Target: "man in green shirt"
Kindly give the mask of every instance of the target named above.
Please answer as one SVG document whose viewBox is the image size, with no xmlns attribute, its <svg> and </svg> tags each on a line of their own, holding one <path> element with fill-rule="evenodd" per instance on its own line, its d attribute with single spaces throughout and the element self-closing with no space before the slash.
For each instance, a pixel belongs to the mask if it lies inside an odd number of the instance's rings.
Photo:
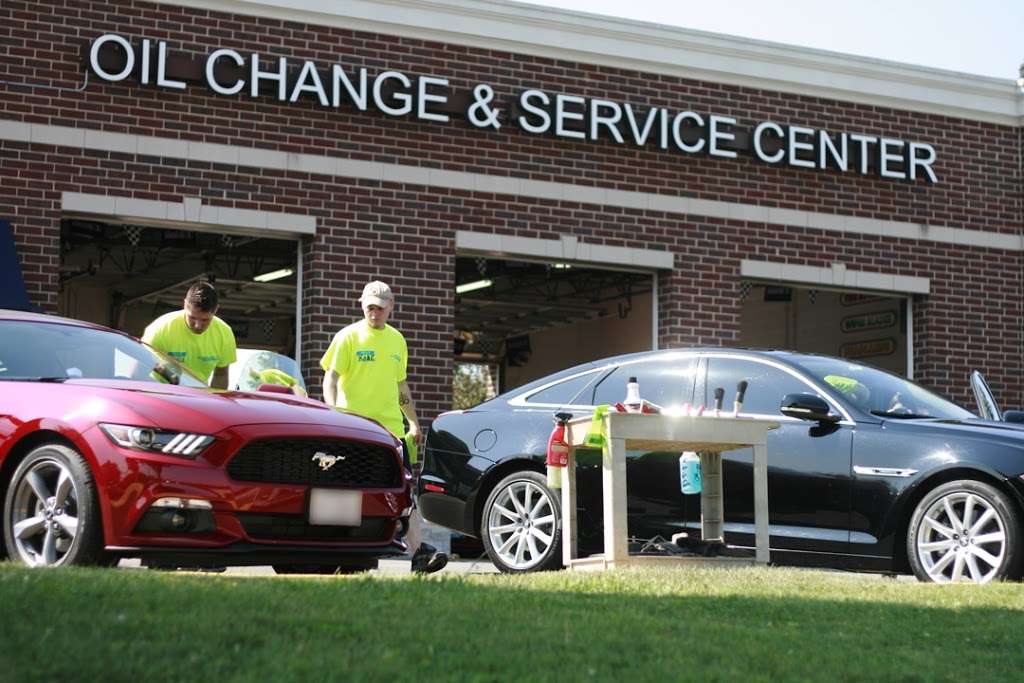
<svg viewBox="0 0 1024 683">
<path fill-rule="evenodd" d="M 156 319 L 145 329 L 142 340 L 151 346 L 166 353 L 216 388 L 228 389 L 228 366 L 236 360 L 236 342 L 233 332 L 225 322 L 216 316 L 218 308 L 218 295 L 213 285 L 207 282 L 199 282 L 190 287 L 184 299 L 183 310 L 170 312 Z"/>
<path fill-rule="evenodd" d="M 409 424 L 408 433 L 409 439 L 418 444 L 422 439 L 415 408 L 406 379 L 408 355 L 406 343 L 401 333 L 386 323 L 394 308 L 394 297 L 389 285 L 375 280 L 366 285 L 360 298 L 364 318 L 342 329 L 336 334 L 321 361 L 324 372 L 323 387 L 324 400 L 330 406 L 352 412 L 376 420 L 404 443 L 406 432 L 403 422 L 403 414 Z M 432 572 L 443 568 L 447 562 L 447 556 L 426 543 L 420 543 L 412 557 L 412 569 L 416 572 Z M 419 539 L 419 515 L 414 512 L 411 518 L 407 538 L 411 548 Z M 405 449 L 406 466 L 411 467 L 408 449 Z"/>
</svg>

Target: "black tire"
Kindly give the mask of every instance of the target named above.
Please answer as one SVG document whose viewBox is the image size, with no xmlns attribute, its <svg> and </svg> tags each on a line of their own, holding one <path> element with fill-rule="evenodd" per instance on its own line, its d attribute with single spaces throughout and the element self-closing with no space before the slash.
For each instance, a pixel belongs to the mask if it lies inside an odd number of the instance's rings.
<svg viewBox="0 0 1024 683">
<path fill-rule="evenodd" d="M 355 574 L 376 569 L 378 565 L 377 558 L 365 560 L 351 560 L 339 565 L 293 564 L 277 564 L 271 565 L 277 575 L 295 575 L 299 574 L 318 575 L 344 575 Z"/>
<path fill-rule="evenodd" d="M 507 573 L 524 573 L 560 569 L 562 565 L 560 496 L 547 487 L 545 476 L 533 471 L 520 471 L 504 477 L 491 492 L 484 505 L 480 522 L 480 534 L 489 558 L 500 571 Z"/>
<path fill-rule="evenodd" d="M 1022 559 L 1022 529 L 1018 513 L 1007 495 L 990 485 L 974 480 L 958 480 L 941 485 L 929 492 L 918 504 L 911 518 L 907 535 L 907 555 L 914 574 L 920 581 L 935 582 L 968 581 L 978 583 L 1020 578 Z"/>
<path fill-rule="evenodd" d="M 104 550 L 102 519 L 95 481 L 87 462 L 78 452 L 62 444 L 51 443 L 41 445 L 32 450 L 17 467 L 8 487 L 4 505 L 3 526 L 6 547 L 11 560 L 30 566 L 111 565 L 111 558 Z M 22 528 L 22 537 L 18 538 L 15 532 L 16 525 Z M 31 525 L 33 519 L 43 520 Z M 36 490 L 41 484 L 45 491 Z"/>
</svg>

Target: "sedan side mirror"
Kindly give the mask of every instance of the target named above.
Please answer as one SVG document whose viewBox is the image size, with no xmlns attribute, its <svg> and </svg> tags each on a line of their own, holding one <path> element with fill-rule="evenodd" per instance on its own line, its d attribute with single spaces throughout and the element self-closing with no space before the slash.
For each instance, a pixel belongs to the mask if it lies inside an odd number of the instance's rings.
<svg viewBox="0 0 1024 683">
<path fill-rule="evenodd" d="M 822 422 L 838 422 L 840 418 L 830 412 L 829 404 L 822 398 L 812 394 L 797 393 L 785 395 L 780 405 L 780 412 L 784 415 L 800 419 Z"/>
<path fill-rule="evenodd" d="M 1018 410 L 1007 410 L 1003 412 L 1003 421 L 1010 423 L 1024 423 L 1024 411 Z"/>
</svg>

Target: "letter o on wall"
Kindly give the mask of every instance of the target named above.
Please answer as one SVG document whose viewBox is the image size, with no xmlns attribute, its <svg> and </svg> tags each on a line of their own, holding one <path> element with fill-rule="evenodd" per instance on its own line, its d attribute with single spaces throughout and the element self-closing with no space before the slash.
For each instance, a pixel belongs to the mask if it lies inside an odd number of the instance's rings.
<svg viewBox="0 0 1024 683">
<path fill-rule="evenodd" d="M 134 68 L 135 60 L 134 52 L 129 42 L 123 37 L 113 34 L 105 34 L 94 41 L 91 47 L 89 56 L 91 69 L 102 79 L 112 82 L 118 82 L 127 78 Z M 98 61 L 99 50 L 108 42 L 115 42 L 125 50 L 127 56 L 125 66 L 122 71 L 112 75 L 101 68 Z"/>
</svg>

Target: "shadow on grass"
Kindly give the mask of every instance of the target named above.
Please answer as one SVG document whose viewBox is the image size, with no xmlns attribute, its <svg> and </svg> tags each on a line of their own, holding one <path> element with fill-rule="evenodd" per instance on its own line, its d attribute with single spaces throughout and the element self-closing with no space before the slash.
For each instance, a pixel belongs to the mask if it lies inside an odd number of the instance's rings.
<svg viewBox="0 0 1024 683">
<path fill-rule="evenodd" d="M 716 594 L 714 574 L 572 576 L 447 578 L 440 580 L 331 577 L 312 579 L 239 578 L 138 571 L 66 570 L 32 571 L 0 565 L 0 680 L 101 680 L 221 681 L 228 680 L 590 680 L 960 680 L 965 672 L 984 680 L 1020 680 L 1023 663 L 1021 600 L 1006 608 L 974 586 L 953 591 L 887 582 L 826 581 L 780 572 L 777 590 L 769 573 L 719 575 L 732 592 Z"/>
</svg>

